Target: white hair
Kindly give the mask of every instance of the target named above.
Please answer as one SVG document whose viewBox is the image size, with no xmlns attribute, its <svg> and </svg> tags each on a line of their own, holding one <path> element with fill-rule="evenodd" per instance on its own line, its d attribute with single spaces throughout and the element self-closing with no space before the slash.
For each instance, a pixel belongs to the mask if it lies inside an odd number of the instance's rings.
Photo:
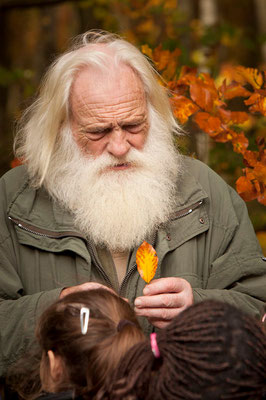
<svg viewBox="0 0 266 400">
<path fill-rule="evenodd" d="M 158 75 L 144 55 L 133 45 L 116 35 L 105 32 L 90 31 L 78 37 L 73 47 L 54 62 L 48 70 L 41 86 L 39 94 L 36 100 L 26 111 L 20 121 L 14 145 L 15 154 L 26 164 L 33 186 L 40 187 L 45 180 L 49 165 L 56 149 L 62 127 L 69 119 L 69 97 L 73 80 L 78 71 L 85 66 L 96 66 L 104 70 L 112 63 L 117 66 L 122 63 L 130 66 L 138 75 L 142 81 L 148 104 L 152 106 L 155 111 L 165 122 L 166 134 L 172 137 L 173 132 L 179 133 L 179 127 L 173 115 L 166 90 L 158 82 Z"/>
</svg>

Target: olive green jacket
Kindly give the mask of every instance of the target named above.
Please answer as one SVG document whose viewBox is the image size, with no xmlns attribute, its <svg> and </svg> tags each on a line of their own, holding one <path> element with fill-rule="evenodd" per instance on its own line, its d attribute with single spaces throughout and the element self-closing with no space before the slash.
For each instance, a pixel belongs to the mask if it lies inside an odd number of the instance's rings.
<svg viewBox="0 0 266 400">
<path fill-rule="evenodd" d="M 72 216 L 51 200 L 44 189 L 34 190 L 29 186 L 25 167 L 17 167 L 4 175 L 0 181 L 0 375 L 5 373 L 8 365 L 18 358 L 32 340 L 36 318 L 48 305 L 59 297 L 62 288 L 79 284 L 89 281 L 96 281 L 112 286 L 112 281 L 101 265 L 92 243 L 88 242 L 73 226 Z M 244 203 L 231 187 L 205 165 L 198 161 L 184 157 L 184 172 L 178 183 L 178 194 L 176 202 L 176 210 L 167 224 L 158 231 L 153 240 L 159 260 L 158 267 L 155 277 L 182 277 L 192 285 L 195 302 L 211 298 L 229 302 L 236 305 L 243 310 L 260 318 L 265 311 L 266 293 L 266 263 L 257 240 Z M 135 260 L 136 249 L 129 259 L 127 273 L 119 290 L 120 294 L 132 301 L 141 294 L 145 284 L 137 272 Z M 143 317 L 141 323 L 145 332 L 149 332 L 152 328 Z"/>
</svg>

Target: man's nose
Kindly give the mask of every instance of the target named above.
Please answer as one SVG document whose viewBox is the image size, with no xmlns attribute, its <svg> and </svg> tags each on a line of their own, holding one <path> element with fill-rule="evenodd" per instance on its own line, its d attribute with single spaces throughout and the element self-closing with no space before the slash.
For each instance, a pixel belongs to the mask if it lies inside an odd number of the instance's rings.
<svg viewBox="0 0 266 400">
<path fill-rule="evenodd" d="M 115 157 L 120 158 L 124 157 L 128 152 L 130 149 L 130 144 L 127 140 L 127 133 L 123 131 L 122 127 L 118 127 L 112 130 L 110 137 L 107 147 L 107 151 L 112 155 Z"/>
</svg>

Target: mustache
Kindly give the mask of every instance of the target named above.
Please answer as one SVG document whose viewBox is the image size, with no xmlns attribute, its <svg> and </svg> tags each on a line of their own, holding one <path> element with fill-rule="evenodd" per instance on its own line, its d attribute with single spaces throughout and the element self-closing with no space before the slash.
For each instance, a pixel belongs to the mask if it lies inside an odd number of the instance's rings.
<svg viewBox="0 0 266 400">
<path fill-rule="evenodd" d="M 100 174 L 106 172 L 107 172 L 111 169 L 115 169 L 117 167 L 126 166 L 124 167 L 138 168 L 142 167 L 147 163 L 146 157 L 141 154 L 141 152 L 135 149 L 131 149 L 129 153 L 123 159 L 117 158 L 109 154 L 104 154 L 97 157 L 89 161 L 93 163 L 93 167 L 96 173 Z"/>
</svg>

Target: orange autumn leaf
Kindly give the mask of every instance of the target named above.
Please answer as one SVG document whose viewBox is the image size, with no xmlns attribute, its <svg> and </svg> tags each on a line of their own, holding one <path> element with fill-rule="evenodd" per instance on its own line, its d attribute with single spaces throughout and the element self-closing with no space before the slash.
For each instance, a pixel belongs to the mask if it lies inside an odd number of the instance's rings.
<svg viewBox="0 0 266 400">
<path fill-rule="evenodd" d="M 232 111 L 231 114 L 231 121 L 236 124 L 242 124 L 248 120 L 249 119 L 249 115 L 245 112 L 236 111 Z"/>
<path fill-rule="evenodd" d="M 173 111 L 175 116 L 181 124 L 185 124 L 190 116 L 200 109 L 199 108 L 199 107 L 189 99 L 183 96 L 175 96 L 171 98 L 171 102 L 173 107 Z"/>
<path fill-rule="evenodd" d="M 171 59 L 166 68 L 163 72 L 163 76 L 167 81 L 171 79 L 176 75 L 177 65 L 177 60 L 175 59 Z"/>
<path fill-rule="evenodd" d="M 145 44 L 141 46 L 141 50 L 143 54 L 147 55 L 151 60 L 153 56 L 153 54 L 152 49 L 146 44 Z"/>
<path fill-rule="evenodd" d="M 261 182 L 265 185 L 266 185 L 266 165 L 260 162 L 258 162 L 253 170 L 253 173 L 256 179 Z"/>
<path fill-rule="evenodd" d="M 253 87 L 255 89 L 260 89 L 263 83 L 263 76 L 257 69 L 253 68 L 247 68 L 242 66 L 238 66 L 237 68 L 236 66 L 236 72 L 243 78 L 244 78 L 246 82 L 250 83 Z"/>
<path fill-rule="evenodd" d="M 247 105 L 251 105 L 256 103 L 260 97 L 260 94 L 256 92 L 257 93 L 253 93 L 249 98 L 250 99 L 248 99 L 243 102 Z"/>
<path fill-rule="evenodd" d="M 235 133 L 234 136 L 232 140 L 233 148 L 236 153 L 243 153 L 247 148 L 249 144 L 249 142 L 247 138 L 242 131 L 239 133 Z"/>
<path fill-rule="evenodd" d="M 171 81 L 167 82 L 167 86 L 170 92 L 175 94 L 178 95 L 184 95 L 186 93 L 187 89 L 187 85 L 182 84 L 178 84 L 178 81 L 173 80 L 169 80 Z"/>
<path fill-rule="evenodd" d="M 155 274 L 157 268 L 158 262 L 158 258 L 155 249 L 150 244 L 145 241 L 144 241 L 138 249 L 136 254 L 136 258 L 137 268 L 140 275 L 144 281 L 148 283 L 151 281 Z"/>
<path fill-rule="evenodd" d="M 236 182 L 236 187 L 238 194 L 242 197 L 244 201 L 249 201 L 254 200 L 257 196 L 257 192 L 254 186 L 250 180 L 245 176 L 241 176 Z"/>
<path fill-rule="evenodd" d="M 218 109 L 218 113 L 221 118 L 223 122 L 227 123 L 231 122 L 235 124 L 241 124 L 245 122 L 249 119 L 249 115 L 245 112 L 231 111 L 230 110 L 219 107 Z"/>
<path fill-rule="evenodd" d="M 222 94 L 224 99 L 228 100 L 232 99 L 236 97 L 247 97 L 251 95 L 251 92 L 246 89 L 238 83 L 236 82 L 232 82 L 231 84 L 227 86 L 224 82 L 223 84 L 219 89 Z"/>
<path fill-rule="evenodd" d="M 246 80 L 237 72 L 236 67 L 235 65 L 229 64 L 223 64 L 221 67 L 219 75 L 216 80 L 216 81 L 221 82 L 225 81 L 229 83 L 230 84 L 235 81 L 240 84 L 243 85 L 246 83 Z"/>
<path fill-rule="evenodd" d="M 204 110 L 210 113 L 213 109 L 215 100 L 218 100 L 218 93 L 214 85 L 210 85 L 209 82 L 207 83 L 198 79 L 197 82 L 191 84 L 190 87 L 190 95 L 192 100 Z"/>
<path fill-rule="evenodd" d="M 188 86 L 196 82 L 198 78 L 197 77 L 196 75 L 197 73 L 196 69 L 194 69 L 186 67 L 183 66 L 181 69 L 180 76 L 178 80 L 177 81 L 177 85 L 184 85 Z"/>
<path fill-rule="evenodd" d="M 211 135 L 209 136 L 213 137 L 216 143 L 217 142 L 224 143 L 228 142 L 232 139 L 230 134 L 227 133 L 229 132 L 223 131 L 222 131 L 216 135 L 214 136 L 216 137 L 214 137 Z"/>
<path fill-rule="evenodd" d="M 158 70 L 161 71 L 165 79 L 169 81 L 175 75 L 177 66 L 178 57 L 179 57 L 181 53 L 180 49 L 177 48 L 173 51 L 172 52 L 168 50 L 163 50 L 162 45 L 158 45 L 154 50 L 153 53 L 153 59 L 155 63 Z"/>
<path fill-rule="evenodd" d="M 213 137 L 217 135 L 221 132 L 222 128 L 221 127 L 221 120 L 217 117 L 212 116 L 208 113 L 202 112 L 200 112 L 195 115 L 194 120 L 196 122 L 200 129 L 204 131 Z"/>
<path fill-rule="evenodd" d="M 169 50 L 164 50 L 162 49 L 162 45 L 160 45 L 154 49 L 153 54 L 153 58 L 156 63 L 157 69 L 160 71 L 162 71 L 168 64 L 171 58 L 171 54 Z"/>
<path fill-rule="evenodd" d="M 266 116 L 266 97 L 264 97 L 260 96 L 254 104 L 249 107 L 249 110 L 254 113 L 257 112 L 263 115 L 264 116 Z"/>
<path fill-rule="evenodd" d="M 255 167 L 257 163 L 258 155 L 259 153 L 254 151 L 248 150 L 247 150 L 243 153 L 244 163 L 249 167 Z"/>
</svg>

